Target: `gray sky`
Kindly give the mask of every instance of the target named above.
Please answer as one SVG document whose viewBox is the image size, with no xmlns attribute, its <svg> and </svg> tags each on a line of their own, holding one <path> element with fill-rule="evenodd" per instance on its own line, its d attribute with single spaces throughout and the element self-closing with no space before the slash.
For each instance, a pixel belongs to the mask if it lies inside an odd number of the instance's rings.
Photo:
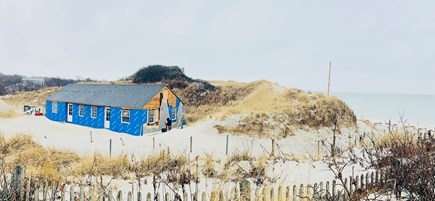
<svg viewBox="0 0 435 201">
<path fill-rule="evenodd" d="M 330 60 L 333 64 L 332 91 L 337 91 L 435 94 L 435 1 L 372 0 L 368 1 L 254 1 L 188 1 L 80 1 L 41 1 L 0 0 L 0 73 L 45 76 L 55 76 L 67 78 L 88 77 L 96 79 L 115 80 L 133 74 L 141 67 L 151 64 L 176 65 L 184 67 L 188 76 L 209 80 L 226 80 L 247 81 L 266 79 L 287 86 L 313 90 L 326 90 L 328 66 Z"/>
</svg>

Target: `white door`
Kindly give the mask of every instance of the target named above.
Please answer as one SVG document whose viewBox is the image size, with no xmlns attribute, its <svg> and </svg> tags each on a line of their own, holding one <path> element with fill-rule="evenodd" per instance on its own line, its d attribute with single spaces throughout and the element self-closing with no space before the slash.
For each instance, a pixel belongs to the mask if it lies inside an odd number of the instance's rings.
<svg viewBox="0 0 435 201">
<path fill-rule="evenodd" d="M 110 107 L 105 107 L 105 112 L 104 123 L 104 127 L 110 129 Z"/>
<path fill-rule="evenodd" d="M 72 122 L 73 118 L 73 104 L 68 103 L 67 106 L 67 122 Z"/>
</svg>

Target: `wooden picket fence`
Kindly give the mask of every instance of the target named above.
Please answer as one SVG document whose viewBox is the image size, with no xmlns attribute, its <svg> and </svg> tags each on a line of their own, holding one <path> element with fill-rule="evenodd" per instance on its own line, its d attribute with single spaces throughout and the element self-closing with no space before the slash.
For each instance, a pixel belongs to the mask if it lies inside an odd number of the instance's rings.
<svg viewBox="0 0 435 201">
<path fill-rule="evenodd" d="M 345 178 L 341 180 L 336 180 L 325 182 L 316 183 L 312 185 L 274 186 L 269 186 L 257 187 L 246 180 L 240 182 L 229 192 L 224 193 L 223 191 L 201 192 L 194 194 L 182 193 L 178 194 L 171 192 L 154 195 L 153 193 L 137 192 L 130 191 L 126 192 L 109 189 L 105 189 L 88 186 L 84 186 L 69 184 L 61 184 L 44 180 L 32 180 L 32 178 L 22 178 L 18 175 L 14 174 L 10 187 L 5 189 L 4 186 L 1 192 L 1 200 L 7 200 L 44 201 L 48 200 L 53 201 L 57 200 L 64 201 L 136 201 L 140 201 L 144 200 L 149 201 L 153 200 L 164 201 L 180 200 L 205 201 L 221 201 L 225 200 L 246 201 L 277 201 L 322 200 L 348 200 L 353 194 L 366 191 L 381 185 L 387 185 L 392 182 L 387 180 L 387 175 L 378 171 L 351 177 Z"/>
</svg>

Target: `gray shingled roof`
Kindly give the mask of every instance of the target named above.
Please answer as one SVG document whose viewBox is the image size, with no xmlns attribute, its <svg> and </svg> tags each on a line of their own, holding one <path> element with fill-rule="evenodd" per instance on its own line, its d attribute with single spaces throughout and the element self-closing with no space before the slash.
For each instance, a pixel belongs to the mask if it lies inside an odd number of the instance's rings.
<svg viewBox="0 0 435 201">
<path fill-rule="evenodd" d="M 66 86 L 65 86 L 58 91 L 47 98 L 48 101 L 54 101 L 92 105 L 102 106 L 121 107 L 127 107 L 132 108 L 141 109 L 166 85 L 125 85 L 103 84 L 71 84 Z"/>
</svg>

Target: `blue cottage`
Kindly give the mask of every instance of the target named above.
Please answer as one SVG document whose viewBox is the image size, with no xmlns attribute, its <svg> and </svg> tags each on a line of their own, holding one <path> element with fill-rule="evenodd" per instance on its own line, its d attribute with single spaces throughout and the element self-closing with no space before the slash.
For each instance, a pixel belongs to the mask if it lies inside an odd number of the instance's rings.
<svg viewBox="0 0 435 201">
<path fill-rule="evenodd" d="M 50 96 L 46 100 L 46 117 L 52 121 L 65 122 L 95 128 L 107 129 L 113 131 L 139 136 L 151 132 L 157 131 L 165 127 L 166 119 L 169 118 L 172 120 L 172 127 L 175 128 L 180 126 L 181 119 L 185 118 L 185 110 L 182 102 L 167 85 L 147 85 L 143 84 L 139 85 L 92 84 L 70 84 L 62 88 Z"/>
</svg>

